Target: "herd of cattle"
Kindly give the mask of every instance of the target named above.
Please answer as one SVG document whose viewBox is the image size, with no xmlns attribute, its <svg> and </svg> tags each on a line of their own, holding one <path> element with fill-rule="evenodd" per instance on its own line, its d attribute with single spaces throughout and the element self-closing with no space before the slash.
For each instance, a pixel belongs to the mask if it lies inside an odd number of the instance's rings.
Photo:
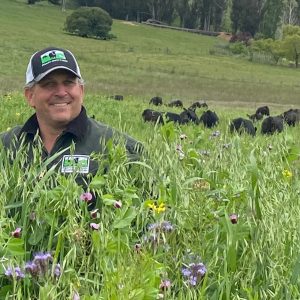
<svg viewBox="0 0 300 300">
<path fill-rule="evenodd" d="M 174 100 L 167 104 L 167 106 L 172 107 L 179 107 L 184 110 L 179 114 L 171 112 L 161 112 L 149 108 L 144 110 L 142 114 L 142 117 L 145 122 L 150 122 L 162 124 L 166 122 L 174 122 L 180 124 L 186 124 L 190 122 L 197 124 L 203 123 L 204 127 L 211 128 L 217 125 L 219 121 L 219 118 L 216 112 L 209 110 L 206 103 L 201 101 L 197 101 L 188 108 L 184 108 L 181 100 Z M 290 126 L 294 126 L 300 122 L 300 109 L 291 109 L 282 113 L 282 114 L 275 116 L 270 116 L 270 111 L 268 106 L 263 106 L 258 108 L 254 114 L 248 115 L 249 119 L 246 119 L 241 117 L 231 120 L 229 127 L 231 133 L 235 132 L 241 133 L 245 132 L 253 136 L 256 134 L 257 128 L 254 126 L 255 122 L 262 120 L 261 127 L 261 134 L 272 134 L 276 132 L 282 132 L 284 127 L 284 123 Z M 152 98 L 149 103 L 156 106 L 163 105 L 162 98 L 157 96 Z M 196 109 L 201 107 L 205 109 L 202 113 L 200 117 L 197 116 Z"/>
</svg>

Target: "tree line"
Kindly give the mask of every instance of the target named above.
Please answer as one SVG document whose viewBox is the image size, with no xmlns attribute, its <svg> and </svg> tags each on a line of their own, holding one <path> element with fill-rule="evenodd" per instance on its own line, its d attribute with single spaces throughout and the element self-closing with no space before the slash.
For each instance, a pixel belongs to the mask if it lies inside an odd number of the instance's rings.
<svg viewBox="0 0 300 300">
<path fill-rule="evenodd" d="M 141 22 L 151 18 L 165 23 L 170 25 L 188 28 L 195 28 L 208 31 L 224 31 L 233 33 L 242 32 L 249 32 L 253 37 L 256 35 L 267 38 L 276 38 L 282 34 L 282 29 L 284 25 L 300 25 L 300 0 L 48 0 L 51 4 L 60 5 L 64 8 L 73 8 L 85 6 L 90 7 L 100 7 L 108 12 L 112 18 Z M 41 0 L 27 0 L 29 5 Z"/>
</svg>

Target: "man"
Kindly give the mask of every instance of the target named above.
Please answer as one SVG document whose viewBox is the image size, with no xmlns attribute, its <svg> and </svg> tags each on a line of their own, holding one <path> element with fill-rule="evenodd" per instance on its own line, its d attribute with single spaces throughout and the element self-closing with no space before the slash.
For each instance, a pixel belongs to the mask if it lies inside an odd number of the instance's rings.
<svg viewBox="0 0 300 300">
<path fill-rule="evenodd" d="M 119 133 L 108 126 L 88 117 L 83 106 L 84 90 L 83 81 L 78 64 L 73 54 L 68 50 L 55 47 L 50 47 L 34 53 L 31 57 L 27 68 L 25 89 L 24 93 L 28 103 L 35 111 L 23 126 L 17 126 L 0 136 L 4 147 L 16 153 L 22 145 L 27 145 L 27 163 L 30 164 L 34 158 L 35 149 L 42 148 L 42 160 L 50 158 L 48 168 L 55 166 L 59 172 L 66 174 L 72 173 L 78 174 L 79 183 L 86 182 L 85 178 L 88 174 L 95 175 L 98 169 L 98 162 L 90 157 L 94 153 L 107 154 L 106 143 L 111 140 L 124 142 L 129 160 L 138 159 L 142 149 L 141 144 L 128 135 Z"/>
</svg>

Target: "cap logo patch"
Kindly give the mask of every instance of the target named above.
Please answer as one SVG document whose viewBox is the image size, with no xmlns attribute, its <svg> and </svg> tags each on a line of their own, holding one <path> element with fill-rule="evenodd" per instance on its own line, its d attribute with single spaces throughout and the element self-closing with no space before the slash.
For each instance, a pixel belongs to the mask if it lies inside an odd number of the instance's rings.
<svg viewBox="0 0 300 300">
<path fill-rule="evenodd" d="M 56 61 L 63 61 L 67 62 L 67 60 L 65 56 L 64 52 L 57 50 L 52 50 L 43 54 L 40 58 L 41 58 L 41 62 L 42 66 L 43 66 L 49 63 Z"/>
</svg>

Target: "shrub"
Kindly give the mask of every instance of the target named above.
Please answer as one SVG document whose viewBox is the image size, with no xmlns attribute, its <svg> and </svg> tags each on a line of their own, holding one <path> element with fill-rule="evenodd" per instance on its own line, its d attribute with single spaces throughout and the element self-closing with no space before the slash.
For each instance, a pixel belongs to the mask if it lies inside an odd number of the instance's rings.
<svg viewBox="0 0 300 300">
<path fill-rule="evenodd" d="M 232 53 L 238 55 L 243 54 L 241 55 L 246 55 L 248 54 L 248 50 L 244 43 L 240 42 L 235 42 L 237 43 L 231 44 L 229 48 Z"/>
<path fill-rule="evenodd" d="M 83 37 L 94 37 L 102 39 L 109 39 L 114 36 L 108 33 L 111 29 L 111 26 L 113 22 L 109 14 L 104 10 L 100 8 L 96 7 L 81 7 L 73 12 L 70 16 L 67 17 L 65 25 L 65 30 L 73 34 Z"/>
</svg>

